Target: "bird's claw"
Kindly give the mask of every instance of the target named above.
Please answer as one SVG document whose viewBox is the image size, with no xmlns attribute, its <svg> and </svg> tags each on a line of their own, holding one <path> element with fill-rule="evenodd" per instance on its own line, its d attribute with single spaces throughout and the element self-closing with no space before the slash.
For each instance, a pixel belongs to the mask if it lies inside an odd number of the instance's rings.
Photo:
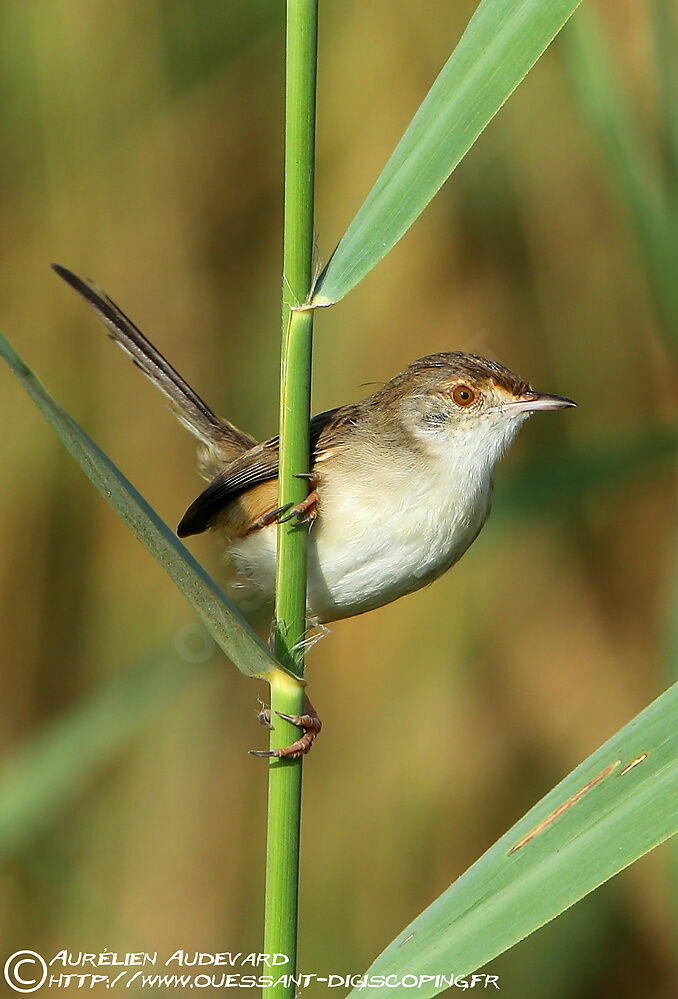
<svg viewBox="0 0 678 999">
<path fill-rule="evenodd" d="M 314 487 L 309 493 L 305 500 L 290 509 L 287 515 L 278 519 L 278 523 L 286 523 L 296 518 L 298 526 L 305 523 L 313 523 L 318 516 L 317 503 L 319 498 L 317 490 Z"/>
<path fill-rule="evenodd" d="M 263 726 L 271 730 L 275 728 L 271 723 L 271 711 L 270 707 L 265 707 L 258 713 L 257 718 L 258 722 Z"/>
<path fill-rule="evenodd" d="M 288 503 L 267 512 L 257 519 L 252 526 L 250 530 L 254 530 L 269 526 L 279 520 L 282 514 L 286 513 L 293 505 L 292 503 Z"/>
<path fill-rule="evenodd" d="M 297 518 L 295 526 L 314 522 L 317 516 L 318 491 L 317 493 L 318 477 L 313 471 L 309 473 L 296 473 L 294 477 L 307 480 L 309 484 L 310 491 L 305 499 L 296 505 L 291 502 L 281 505 L 267 512 L 257 519 L 249 530 L 253 531 L 269 526 L 276 522 L 282 524 L 293 520 Z"/>
<path fill-rule="evenodd" d="M 303 735 L 289 746 L 267 751 L 250 751 L 250 754 L 258 757 L 281 758 L 293 759 L 307 754 L 311 748 L 322 727 L 322 723 L 308 697 L 305 698 L 305 713 L 301 715 L 288 714 L 276 711 L 277 715 L 287 721 L 303 729 Z M 272 728 L 270 708 L 265 708 L 258 714 L 258 719 L 262 725 Z"/>
</svg>

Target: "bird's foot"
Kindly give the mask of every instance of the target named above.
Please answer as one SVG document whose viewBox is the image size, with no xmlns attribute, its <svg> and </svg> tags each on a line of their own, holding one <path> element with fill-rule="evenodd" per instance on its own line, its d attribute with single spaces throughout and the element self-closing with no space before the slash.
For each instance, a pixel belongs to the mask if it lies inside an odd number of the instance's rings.
<svg viewBox="0 0 678 999">
<path fill-rule="evenodd" d="M 316 519 L 318 514 L 317 506 L 319 498 L 317 487 L 319 483 L 319 476 L 312 471 L 311 473 L 301 473 L 294 476 L 297 478 L 302 478 L 308 481 L 310 491 L 304 500 L 290 509 L 285 516 L 278 517 L 279 523 L 285 523 L 295 518 L 297 525 L 308 523 L 312 525 Z"/>
<path fill-rule="evenodd" d="M 251 526 L 248 533 L 268 526 L 280 520 L 283 514 L 290 510 L 293 505 L 292 503 L 288 503 L 271 510 L 259 517 Z"/>
<path fill-rule="evenodd" d="M 307 479 L 310 491 L 305 499 L 298 504 L 288 503 L 277 507 L 265 513 L 254 522 L 249 529 L 249 533 L 256 530 L 269 526 L 274 523 L 285 523 L 297 517 L 297 525 L 308 523 L 312 525 L 318 515 L 317 506 L 319 496 L 317 490 L 319 479 L 315 473 L 300 473 L 294 477 Z"/>
<path fill-rule="evenodd" d="M 307 695 L 304 706 L 304 715 L 292 715 L 279 712 L 275 712 L 278 716 L 303 729 L 303 735 L 289 746 L 267 751 L 250 751 L 250 754 L 259 757 L 289 758 L 293 759 L 308 753 L 321 729 L 322 724 Z M 261 724 L 272 729 L 270 708 L 263 708 L 258 715 L 258 719 Z"/>
</svg>

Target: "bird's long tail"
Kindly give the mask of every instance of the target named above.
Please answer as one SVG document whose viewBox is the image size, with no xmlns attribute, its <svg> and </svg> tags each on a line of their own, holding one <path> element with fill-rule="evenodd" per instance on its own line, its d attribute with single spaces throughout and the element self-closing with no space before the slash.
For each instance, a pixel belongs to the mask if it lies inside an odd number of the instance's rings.
<svg viewBox="0 0 678 999">
<path fill-rule="evenodd" d="M 103 321 L 111 338 L 126 352 L 144 373 L 168 398 L 175 413 L 188 429 L 223 460 L 229 461 L 255 445 L 257 441 L 223 418 L 217 416 L 120 308 L 103 292 L 60 265 L 52 264 L 54 271 L 86 300 Z"/>
</svg>

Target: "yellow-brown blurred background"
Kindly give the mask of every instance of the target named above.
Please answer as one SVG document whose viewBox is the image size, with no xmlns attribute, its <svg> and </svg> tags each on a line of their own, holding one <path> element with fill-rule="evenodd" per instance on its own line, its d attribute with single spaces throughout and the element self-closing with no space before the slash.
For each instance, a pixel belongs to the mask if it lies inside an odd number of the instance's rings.
<svg viewBox="0 0 678 999">
<path fill-rule="evenodd" d="M 675 557 L 675 474 L 664 432 L 675 423 L 676 340 L 659 314 L 633 224 L 574 93 L 565 38 L 551 48 L 395 251 L 343 302 L 316 318 L 314 410 L 353 400 L 424 352 L 464 348 L 500 359 L 540 388 L 576 398 L 579 410 L 533 419 L 498 472 L 495 514 L 462 563 L 433 586 L 364 617 L 338 623 L 309 656 L 310 690 L 326 727 L 305 767 L 300 963 L 305 972 L 356 972 L 555 783 L 668 685 L 673 669 L 666 652 Z M 161 397 L 104 337 L 95 316 L 48 270 L 52 259 L 98 280 L 216 409 L 261 438 L 276 431 L 281 225 L 283 4 L 265 1 L 0 0 L 0 324 L 31 367 L 172 526 L 199 489 L 192 439 L 174 422 Z M 0 633 L 3 637 L 2 748 L 8 809 L 1 819 L 0 959 L 20 946 L 40 951 L 253 951 L 259 948 L 262 917 L 266 765 L 246 755 L 266 741 L 254 718 L 266 688 L 246 680 L 216 654 L 171 582 L 90 486 L 8 371 L 2 369 Z M 326 260 L 470 17 L 473 0 L 423 6 L 410 0 L 321 4 L 317 220 L 320 254 Z M 491 966 L 509 997 L 674 996 L 678 987 L 676 860 L 664 846 Z M 635 119 L 652 148 L 657 143 L 658 95 L 652 41 L 653 9 L 626 1 L 598 8 Z M 224 573 L 213 538 L 200 537 L 190 547 L 217 578 Z"/>
</svg>

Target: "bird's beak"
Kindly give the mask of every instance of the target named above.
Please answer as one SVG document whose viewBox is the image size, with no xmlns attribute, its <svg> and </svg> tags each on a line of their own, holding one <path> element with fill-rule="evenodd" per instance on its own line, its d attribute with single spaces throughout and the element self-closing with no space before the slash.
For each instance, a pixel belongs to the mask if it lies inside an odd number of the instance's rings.
<svg viewBox="0 0 678 999">
<path fill-rule="evenodd" d="M 528 412 L 554 410 L 562 408 L 573 407 L 577 405 L 574 401 L 564 397 L 541 393 L 529 392 L 521 396 L 514 401 L 506 404 L 503 409 L 512 412 Z"/>
</svg>

